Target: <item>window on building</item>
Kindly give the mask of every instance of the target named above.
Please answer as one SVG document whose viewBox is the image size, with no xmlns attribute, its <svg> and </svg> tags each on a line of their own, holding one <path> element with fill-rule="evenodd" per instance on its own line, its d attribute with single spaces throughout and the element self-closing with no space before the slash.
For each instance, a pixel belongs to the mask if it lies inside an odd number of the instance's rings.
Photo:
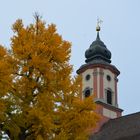
<svg viewBox="0 0 140 140">
<path fill-rule="evenodd" d="M 108 81 L 111 81 L 111 79 L 110 75 L 107 75 L 106 77 Z"/>
<path fill-rule="evenodd" d="M 90 75 L 88 73 L 85 78 L 87 82 L 89 79 L 90 81 Z"/>
<path fill-rule="evenodd" d="M 86 89 L 85 92 L 85 97 L 89 97 L 91 93 L 90 89 Z"/>
<path fill-rule="evenodd" d="M 106 95 L 107 99 L 107 103 L 110 104 L 112 104 L 112 92 L 109 90 L 107 90 L 107 94 Z"/>
</svg>

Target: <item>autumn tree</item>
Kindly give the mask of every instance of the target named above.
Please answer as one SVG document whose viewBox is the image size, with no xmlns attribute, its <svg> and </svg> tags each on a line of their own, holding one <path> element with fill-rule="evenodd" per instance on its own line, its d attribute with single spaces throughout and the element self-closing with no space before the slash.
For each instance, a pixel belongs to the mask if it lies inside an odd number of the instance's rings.
<svg viewBox="0 0 140 140">
<path fill-rule="evenodd" d="M 11 140 L 84 140 L 88 139 L 89 131 L 90 128 L 95 127 L 96 123 L 98 120 L 98 115 L 95 114 L 95 105 L 93 102 L 93 97 L 89 97 L 83 101 L 80 98 L 80 77 L 72 77 L 72 67 L 69 63 L 70 56 L 71 50 L 71 43 L 62 39 L 62 37 L 56 32 L 56 28 L 54 24 L 46 26 L 45 22 L 37 15 L 35 15 L 35 23 L 30 25 L 26 27 L 23 24 L 22 20 L 17 20 L 13 26 L 14 35 L 11 39 L 11 49 L 7 51 L 1 45 L 0 50 L 0 129 L 1 133 L 0 134 L 1 138 L 6 137 Z"/>
<path fill-rule="evenodd" d="M 3 128 L 4 124 L 5 126 L 4 122 L 6 121 L 6 112 L 8 109 L 9 108 L 7 103 L 10 101 L 7 102 L 7 98 L 5 98 L 6 95 L 8 98 L 8 92 L 10 89 L 10 85 L 11 87 L 12 80 L 11 76 L 12 70 L 10 63 L 10 58 L 7 54 L 6 48 L 5 50 L 4 47 L 0 45 L 0 128 L 1 128 Z M 1 131 L 1 129 L 0 130 L 0 139 L 2 139 L 3 131 Z"/>
</svg>

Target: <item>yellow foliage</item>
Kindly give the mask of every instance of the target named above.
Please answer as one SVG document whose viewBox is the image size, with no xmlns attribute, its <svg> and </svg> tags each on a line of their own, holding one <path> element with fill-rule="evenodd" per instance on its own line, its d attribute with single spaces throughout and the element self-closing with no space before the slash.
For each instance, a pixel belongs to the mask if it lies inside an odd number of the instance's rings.
<svg viewBox="0 0 140 140">
<path fill-rule="evenodd" d="M 10 139 L 19 140 L 21 139 L 28 140 L 84 140 L 88 139 L 89 131 L 88 133 L 89 128 L 95 127 L 97 122 L 99 118 L 97 114 L 94 112 L 95 108 L 95 104 L 93 102 L 93 97 L 90 97 L 82 101 L 80 97 L 82 93 L 80 92 L 81 84 L 81 77 L 76 77 L 72 78 L 72 67 L 69 63 L 70 54 L 71 50 L 71 43 L 62 39 L 62 38 L 56 31 L 56 26 L 53 24 L 46 26 L 44 22 L 37 16 L 34 24 L 30 24 L 29 26 L 25 27 L 22 20 L 17 20 L 13 26 L 14 35 L 11 39 L 11 48 L 10 53 L 1 46 L 0 47 L 0 118 L 0 128 Z"/>
<path fill-rule="evenodd" d="M 41 135 L 37 135 L 37 136 L 36 140 L 44 140 Z"/>
</svg>

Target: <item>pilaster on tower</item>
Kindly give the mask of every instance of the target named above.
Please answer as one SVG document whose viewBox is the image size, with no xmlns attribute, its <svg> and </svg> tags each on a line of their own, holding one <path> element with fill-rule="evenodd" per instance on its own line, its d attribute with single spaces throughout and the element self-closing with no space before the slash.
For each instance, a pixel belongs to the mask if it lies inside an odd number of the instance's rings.
<svg viewBox="0 0 140 140">
<path fill-rule="evenodd" d="M 96 102 L 97 106 L 97 113 L 98 113 L 107 118 L 115 118 L 120 117 L 123 110 L 118 107 L 118 95 L 117 90 L 118 76 L 120 73 L 120 72 L 115 66 L 111 64 L 111 53 L 107 48 L 103 41 L 102 42 L 99 35 L 100 29 L 100 27 L 98 23 L 96 29 L 97 32 L 97 36 L 95 41 L 93 41 L 89 48 L 85 51 L 85 55 L 86 59 L 85 61 L 86 63 L 81 66 L 76 72 L 82 76 L 82 99 L 84 99 L 92 95 L 94 95 L 94 101 Z"/>
</svg>

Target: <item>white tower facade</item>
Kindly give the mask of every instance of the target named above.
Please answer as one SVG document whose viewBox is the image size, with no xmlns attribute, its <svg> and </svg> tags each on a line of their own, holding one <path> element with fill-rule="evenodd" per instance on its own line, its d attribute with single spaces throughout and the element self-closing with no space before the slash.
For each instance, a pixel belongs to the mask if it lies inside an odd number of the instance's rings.
<svg viewBox="0 0 140 140">
<path fill-rule="evenodd" d="M 117 88 L 118 78 L 117 78 L 120 73 L 118 69 L 113 65 L 111 63 L 111 53 L 107 48 L 104 43 L 100 40 L 99 33 L 100 29 L 98 29 L 97 32 L 97 37 L 95 41 L 90 45 L 89 49 L 86 50 L 85 54 L 86 60 L 86 64 L 82 65 L 76 72 L 82 76 L 82 99 L 86 98 L 92 95 L 94 95 L 94 101 L 96 102 L 97 106 L 97 112 L 106 118 L 115 118 L 120 117 L 123 110 L 119 108 L 118 107 L 118 98 Z"/>
</svg>

